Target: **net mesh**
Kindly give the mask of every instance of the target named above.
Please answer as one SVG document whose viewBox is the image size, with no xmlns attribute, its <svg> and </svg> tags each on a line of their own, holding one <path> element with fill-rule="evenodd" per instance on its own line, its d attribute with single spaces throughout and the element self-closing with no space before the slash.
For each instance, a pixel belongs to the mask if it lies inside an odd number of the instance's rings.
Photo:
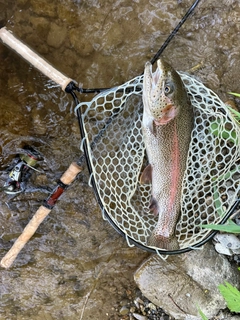
<svg viewBox="0 0 240 320">
<path fill-rule="evenodd" d="M 151 185 L 141 185 L 138 180 L 142 170 L 147 164 L 147 159 L 141 129 L 141 124 L 143 108 L 142 101 L 142 86 L 143 76 L 139 76 L 120 86 L 104 92 L 96 96 L 91 102 L 78 105 L 83 115 L 85 137 L 96 186 L 101 201 L 108 215 L 114 223 L 126 236 L 127 240 L 132 239 L 141 245 L 147 246 L 147 240 L 159 218 L 149 211 L 149 205 L 151 193 Z M 202 228 L 201 225 L 212 223 L 217 224 L 225 217 L 239 196 L 240 157 L 240 128 L 229 110 L 216 94 L 192 77 L 183 73 L 179 73 L 183 81 L 192 103 L 195 116 L 186 169 L 182 187 L 181 213 L 175 231 L 181 249 L 191 247 L 203 240 L 211 230 Z"/>
</svg>

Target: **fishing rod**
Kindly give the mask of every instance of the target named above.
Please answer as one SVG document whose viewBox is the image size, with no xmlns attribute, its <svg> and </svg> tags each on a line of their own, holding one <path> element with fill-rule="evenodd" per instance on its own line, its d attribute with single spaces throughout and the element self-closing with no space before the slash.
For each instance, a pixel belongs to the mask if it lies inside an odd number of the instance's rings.
<svg viewBox="0 0 240 320">
<path fill-rule="evenodd" d="M 81 172 L 83 170 L 82 163 L 86 162 L 91 176 L 92 169 L 85 142 L 82 114 L 81 113 L 80 108 L 77 108 L 77 113 L 82 134 L 84 154 L 79 160 L 78 162 L 73 162 L 58 181 L 57 186 L 36 212 L 12 247 L 2 259 L 0 265 L 5 268 L 9 268 L 12 264 L 21 250 L 34 234 L 38 227 L 51 211 L 62 194 L 72 183 Z M 0 30 L 0 38 L 3 43 L 7 45 L 41 72 L 56 83 L 59 84 L 63 91 L 65 91 L 71 94 L 76 104 L 79 103 L 78 99 L 74 92 L 74 90 L 80 93 L 99 93 L 107 90 L 110 88 L 104 88 L 84 89 L 77 86 L 75 81 L 65 76 L 53 67 L 37 54 L 12 35 L 5 27 Z M 196 0 L 194 4 L 187 12 L 184 17 L 177 26 L 151 61 L 154 62 L 166 48 L 172 39 L 189 16 L 193 11 L 200 0 Z M 93 141 L 93 145 L 95 145 L 103 133 L 111 122 L 111 118 L 110 116 L 102 130 Z M 99 205 L 103 210 L 104 207 L 97 192 L 95 192 Z M 116 231 L 122 233 L 120 230 L 111 219 L 109 221 Z M 95 191 L 97 190 L 94 179 L 91 180 Z M 133 240 L 134 245 L 145 248 Z M 117 114 L 116 112 L 112 118 L 114 118 Z"/>
<path fill-rule="evenodd" d="M 165 41 L 161 47 L 158 51 L 150 61 L 152 65 L 155 63 L 162 54 L 163 52 L 167 47 L 171 41 L 180 29 L 182 26 L 193 12 L 201 0 L 196 0 L 193 4 L 185 14 L 183 18 L 181 20 L 168 37 Z"/>
</svg>

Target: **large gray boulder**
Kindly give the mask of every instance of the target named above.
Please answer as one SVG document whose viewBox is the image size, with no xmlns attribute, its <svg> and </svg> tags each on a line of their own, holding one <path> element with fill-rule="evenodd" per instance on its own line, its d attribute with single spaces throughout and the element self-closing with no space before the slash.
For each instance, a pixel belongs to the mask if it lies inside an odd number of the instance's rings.
<svg viewBox="0 0 240 320">
<path fill-rule="evenodd" d="M 169 256 L 167 260 L 162 259 L 156 255 L 152 256 L 141 265 L 134 275 L 135 282 L 146 297 L 155 304 L 163 308 L 166 313 L 179 320 L 196 320 L 201 319 L 198 311 L 198 307 L 204 312 L 208 319 L 216 315 L 220 310 L 225 308 L 226 304 L 218 289 L 218 285 L 227 281 L 233 285 L 239 287 L 240 276 L 236 266 L 232 266 L 225 256 L 219 255 L 214 249 L 212 245 L 208 244 L 200 250 L 195 250 L 181 255 Z"/>
</svg>

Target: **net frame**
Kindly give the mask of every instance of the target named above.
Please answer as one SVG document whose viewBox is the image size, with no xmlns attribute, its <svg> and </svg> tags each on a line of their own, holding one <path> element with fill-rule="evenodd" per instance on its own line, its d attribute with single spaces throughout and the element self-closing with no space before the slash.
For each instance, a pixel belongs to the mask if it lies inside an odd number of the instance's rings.
<svg viewBox="0 0 240 320">
<path fill-rule="evenodd" d="M 182 198 L 182 213 L 176 227 L 176 231 L 180 246 L 179 250 L 170 251 L 148 246 L 146 240 L 154 224 L 154 217 L 149 218 L 150 211 L 147 216 L 140 215 L 135 208 L 138 202 L 136 189 L 141 188 L 145 189 L 139 193 L 148 193 L 143 204 L 140 199 L 141 207 L 146 209 L 151 194 L 149 186 L 139 186 L 138 179 L 142 166 L 146 160 L 145 149 L 142 138 L 141 129 L 142 104 L 141 99 L 143 74 L 119 86 L 102 92 L 89 102 L 80 103 L 76 108 L 76 112 L 80 114 L 79 120 L 82 137 L 82 149 L 85 153 L 90 174 L 90 185 L 92 185 L 104 219 L 109 221 L 116 231 L 124 235 L 129 246 L 136 246 L 142 249 L 162 255 L 168 255 L 182 253 L 199 247 L 210 239 L 216 232 L 206 229 L 199 229 L 199 224 L 191 229 L 194 236 L 188 236 L 184 238 L 181 232 L 186 226 L 186 222 L 189 218 L 187 209 L 190 196 Z M 235 142 L 229 150 L 234 150 L 234 155 L 231 155 L 231 165 L 226 168 L 231 172 L 240 155 L 240 147 L 238 142 L 240 138 L 240 131 L 239 127 L 228 109 L 215 93 L 206 87 L 199 81 L 183 72 L 179 72 L 191 101 L 195 114 L 195 125 L 192 133 L 191 150 L 196 150 L 196 136 L 201 133 L 202 120 L 211 124 L 217 119 L 221 119 L 220 126 L 227 122 L 232 127 L 230 132 L 235 133 Z M 128 159 L 127 151 L 129 143 L 129 139 L 133 139 L 132 144 L 138 144 L 137 151 L 132 161 L 134 170 L 127 169 L 127 173 L 117 174 L 120 169 L 121 163 L 116 163 L 114 167 L 118 167 L 110 177 L 107 171 L 114 166 L 110 159 L 109 155 L 117 154 L 117 148 L 121 145 L 121 161 L 123 166 L 124 158 Z M 225 222 L 232 213 L 238 202 L 239 186 L 229 189 L 233 194 L 227 196 L 228 207 L 223 214 L 209 220 L 209 214 L 205 219 L 203 224 L 214 222 L 218 224 Z M 222 144 L 229 145 L 229 141 L 218 137 L 214 137 L 214 132 L 211 132 L 213 138 L 208 147 L 211 152 L 213 144 L 220 139 Z M 192 164 L 188 162 L 182 188 L 186 191 L 189 181 L 187 175 Z M 132 226 L 129 233 L 129 222 L 134 214 L 136 226 L 141 224 L 141 228 Z M 113 137 L 114 132 L 114 148 L 108 149 L 109 140 Z M 209 167 L 216 159 L 206 163 L 201 169 Z M 220 202 L 218 209 L 226 205 L 226 201 L 214 200 Z M 199 170 L 196 167 L 190 175 L 199 174 Z M 222 184 L 217 181 L 215 176 L 215 184 L 222 188 Z M 234 174 L 238 174 L 240 166 L 236 166 Z M 228 173 L 221 168 L 221 176 Z M 194 157 L 193 151 L 189 152 L 189 156 Z M 119 191 L 119 180 L 123 189 Z M 124 175 L 127 181 L 123 187 Z M 198 220 L 192 218 L 192 225 Z M 104 161 L 111 165 L 109 168 Z M 136 204 L 134 209 L 133 197 Z M 117 134 L 117 127 L 121 128 Z M 202 150 L 207 147 L 202 145 Z M 122 195 L 127 192 L 128 196 Z M 215 175 L 217 171 L 212 170 Z M 121 221 L 120 215 L 124 217 Z M 140 229 L 142 234 L 138 235 Z M 130 127 L 134 124 L 134 128 Z"/>
</svg>

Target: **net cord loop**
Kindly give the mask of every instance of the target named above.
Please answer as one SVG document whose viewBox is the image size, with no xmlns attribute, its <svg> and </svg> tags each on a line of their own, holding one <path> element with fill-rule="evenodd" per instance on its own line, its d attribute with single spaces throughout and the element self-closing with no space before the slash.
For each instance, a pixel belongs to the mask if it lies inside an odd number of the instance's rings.
<svg viewBox="0 0 240 320">
<path fill-rule="evenodd" d="M 125 237 L 125 239 L 129 247 L 134 247 L 135 245 L 134 244 L 130 242 L 129 238 L 126 234 Z"/>
<path fill-rule="evenodd" d="M 163 260 L 166 261 L 168 259 L 169 255 L 165 255 L 161 254 L 157 249 L 156 251 L 157 255 Z"/>
<path fill-rule="evenodd" d="M 84 151 L 84 147 L 83 146 L 85 142 L 86 144 L 86 137 L 82 139 L 80 145 L 80 149 L 83 153 Z"/>
<path fill-rule="evenodd" d="M 93 173 L 91 173 L 91 174 L 88 181 L 88 185 L 91 187 L 93 187 L 92 181 L 93 177 Z"/>
<path fill-rule="evenodd" d="M 103 220 L 106 221 L 108 221 L 108 219 L 105 213 L 105 211 L 103 208 L 101 211 Z"/>
</svg>

